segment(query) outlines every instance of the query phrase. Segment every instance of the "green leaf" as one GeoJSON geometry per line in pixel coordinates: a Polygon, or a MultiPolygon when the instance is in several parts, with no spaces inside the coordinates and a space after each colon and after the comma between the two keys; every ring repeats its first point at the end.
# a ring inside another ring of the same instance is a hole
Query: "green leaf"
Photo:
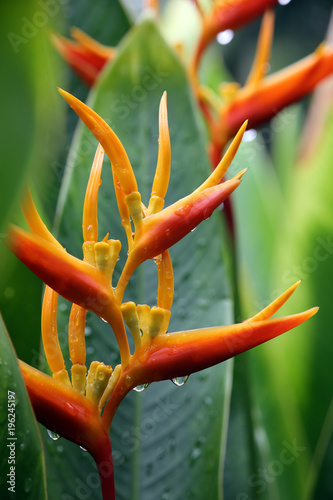
{"type": "Polygon", "coordinates": [[[19,1],[14,5],[4,4],[1,14],[2,33],[6,34],[2,49],[3,76],[0,83],[0,93],[2,116],[0,127],[2,148],[0,163],[0,308],[17,352],[21,359],[31,363],[38,357],[40,337],[40,310],[41,282],[10,254],[4,243],[7,224],[14,221],[22,224],[19,201],[27,181],[34,180],[34,188],[44,186],[49,173],[50,159],[55,157],[61,140],[61,108],[55,102],[56,92],[56,79],[60,68],[54,57],[54,52],[50,44],[47,30],[52,30],[59,20],[60,9],[58,4],[54,5],[54,11],[47,13],[37,0],[30,2],[19,1]],[[29,331],[29,344],[21,332],[29,331]],[[31,301],[25,300],[28,295],[31,301]]]}
{"type": "Polygon", "coordinates": [[[0,317],[0,378],[1,382],[0,403],[0,440],[2,444],[0,452],[0,463],[1,477],[0,482],[1,498],[12,499],[23,498],[27,500],[46,500],[45,468],[43,452],[41,441],[37,426],[15,353],[1,316],[0,317]]]}
{"type": "MultiPolygon", "coordinates": [[[[221,494],[220,473],[220,452],[223,445],[222,424],[230,391],[226,381],[227,363],[198,374],[192,375],[184,388],[175,387],[171,382],[152,384],[143,394],[131,393],[122,403],[113,422],[111,432],[118,499],[184,499],[219,498],[221,494]]],[[[89,96],[89,105],[110,123],[126,148],[138,181],[144,204],[148,201],[157,158],[158,136],[158,107],[163,91],[168,90],[168,110],[172,150],[171,179],[166,201],[167,205],[189,193],[209,175],[209,163],[205,150],[204,136],[184,70],[176,56],[161,37],[152,21],[146,21],[131,31],[121,44],[119,56],[89,96]]],[[[220,214],[216,213],[171,250],[175,274],[175,299],[169,331],[231,323],[232,319],[232,301],[221,250],[223,238],[220,214]]],[[[58,204],[57,219],[59,239],[70,252],[81,257],[81,218],[85,189],[97,142],[81,123],[75,135],[58,204]]],[[[58,443],[47,440],[46,445],[48,476],[52,484],[50,500],[60,497],[66,493],[69,499],[78,494],[79,488],[99,499],[97,486],[93,484],[96,473],[88,456],[68,443],[61,441],[61,451],[57,450],[58,443]],[[63,484],[58,479],[60,474],[63,484]]],[[[99,239],[110,231],[110,237],[122,239],[122,251],[114,274],[117,280],[126,255],[126,244],[116,204],[109,162],[105,161],[99,200],[99,239]]],[[[119,360],[119,353],[112,333],[107,325],[92,315],[87,315],[87,364],[96,359],[114,366],[119,360]]],[[[138,303],[156,304],[157,275],[154,262],[147,262],[138,269],[128,287],[125,300],[131,299],[138,303]]],[[[59,329],[65,347],[69,305],[64,301],[60,307],[59,329]]]]}

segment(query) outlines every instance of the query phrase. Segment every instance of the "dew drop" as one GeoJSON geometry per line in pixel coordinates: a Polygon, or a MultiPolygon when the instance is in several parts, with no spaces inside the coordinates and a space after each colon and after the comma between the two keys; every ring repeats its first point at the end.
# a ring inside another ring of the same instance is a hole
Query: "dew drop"
{"type": "Polygon", "coordinates": [[[32,478],[31,477],[27,477],[24,482],[24,489],[25,493],[29,493],[31,491],[33,484],[32,478]]]}
{"type": "Polygon", "coordinates": [[[201,455],[201,451],[198,447],[194,448],[191,454],[189,460],[191,466],[192,464],[192,467],[201,455]]]}
{"type": "Polygon", "coordinates": [[[229,29],[227,29],[217,34],[216,39],[218,43],[222,45],[226,45],[230,43],[232,40],[234,36],[234,34],[233,30],[229,29]]]}
{"type": "Polygon", "coordinates": [[[148,383],[144,383],[146,384],[143,384],[136,386],[133,390],[137,392],[142,392],[147,388],[149,384],[148,383]]]}
{"type": "Polygon", "coordinates": [[[87,448],[86,450],[83,446],[79,446],[79,447],[82,451],[87,452],[87,448]]]}
{"type": "Polygon", "coordinates": [[[129,387],[132,383],[133,381],[131,376],[127,375],[125,379],[125,384],[129,387]]]}
{"type": "Polygon", "coordinates": [[[206,396],[204,399],[204,404],[207,406],[211,406],[213,402],[212,398],[210,396],[206,396]]]}
{"type": "Polygon", "coordinates": [[[171,379],[172,383],[178,387],[180,387],[184,385],[187,381],[189,377],[188,374],[187,376],[177,377],[171,379]]]}
{"type": "Polygon", "coordinates": [[[186,204],[176,209],[174,213],[179,216],[184,216],[188,215],[191,210],[191,205],[188,205],[186,204]]]}
{"type": "Polygon", "coordinates": [[[68,402],[66,402],[64,406],[66,412],[73,416],[76,416],[78,413],[78,409],[68,402]]]}
{"type": "Polygon", "coordinates": [[[191,454],[191,456],[194,460],[195,459],[199,458],[201,454],[201,450],[198,448],[194,448],[191,454]]]}
{"type": "Polygon", "coordinates": [[[86,326],[85,329],[85,336],[87,337],[91,335],[92,331],[92,330],[90,326],[86,326]]]}
{"type": "Polygon", "coordinates": [[[58,440],[60,437],[60,435],[56,433],[55,432],[48,429],[47,430],[48,436],[54,441],[58,440]]]}
{"type": "Polygon", "coordinates": [[[278,3],[281,5],[285,5],[289,4],[291,0],[278,0],[278,3]]]}

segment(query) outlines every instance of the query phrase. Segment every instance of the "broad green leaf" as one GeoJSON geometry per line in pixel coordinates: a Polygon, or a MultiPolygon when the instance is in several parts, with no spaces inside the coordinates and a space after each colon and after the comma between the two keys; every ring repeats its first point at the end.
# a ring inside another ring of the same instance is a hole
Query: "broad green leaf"
{"type": "Polygon", "coordinates": [[[24,384],[16,356],[1,316],[0,317],[0,378],[1,382],[0,401],[0,440],[1,444],[0,455],[0,465],[1,475],[0,484],[1,498],[10,500],[20,498],[35,500],[46,500],[45,468],[43,450],[37,425],[24,384]]]}
{"type": "MultiPolygon", "coordinates": [[[[82,30],[98,42],[108,46],[116,46],[130,27],[130,22],[120,3],[116,0],[100,0],[97,5],[89,0],[71,0],[62,11],[62,17],[63,25],[58,31],[60,35],[70,38],[70,31],[72,27],[77,27],[82,30]]],[[[39,193],[43,202],[43,206],[51,222],[52,221],[62,179],[66,161],[72,138],[77,122],[77,118],[75,114],[70,112],[67,106],[63,104],[66,114],[66,134],[65,143],[61,154],[57,157],[53,158],[50,164],[51,172],[49,183],[43,186],[43,193],[39,193]]],[[[56,86],[64,88],[85,102],[89,90],[88,86],[82,81],[66,63],[63,63],[65,71],[59,72],[57,76],[56,86]]],[[[58,60],[62,62],[62,57],[57,55],[58,60]]],[[[52,48],[55,55],[56,49],[52,48]]],[[[56,91],[55,85],[53,90],[56,91]]]]}
{"type": "MultiPolygon", "coordinates": [[[[153,384],[142,394],[132,393],[124,400],[117,413],[111,431],[118,499],[197,499],[201,498],[218,499],[221,494],[219,454],[223,445],[222,425],[225,399],[229,397],[230,386],[226,386],[225,379],[228,362],[199,374],[192,375],[184,388],[175,387],[171,382],[153,384]]],[[[121,45],[118,57],[89,96],[89,105],[111,124],[126,148],[136,174],[143,201],[147,203],[156,164],[158,140],[158,105],[164,89],[168,91],[168,110],[172,150],[171,179],[166,201],[167,205],[189,193],[209,175],[209,163],[205,152],[204,135],[192,98],[184,70],[173,51],[167,46],[151,21],[146,21],[129,33],[121,45]]],[[[169,331],[228,323],[232,321],[230,292],[222,257],[223,233],[220,214],[216,213],[210,220],[204,223],[171,250],[175,274],[175,299],[169,331]]],[[[86,185],[97,142],[83,125],[79,123],[70,153],[58,206],[57,219],[59,239],[71,253],[81,256],[81,215],[86,185]]],[[[93,484],[96,472],[88,455],[62,440],[53,444],[49,438],[46,443],[48,478],[52,486],[50,500],[57,498],[74,498],[80,487],[85,488],[87,497],[99,498],[97,486],[93,484]]],[[[99,203],[99,239],[110,231],[110,237],[122,239],[122,251],[114,274],[117,281],[126,254],[126,244],[116,205],[109,163],[105,160],[99,203]]],[[[116,365],[119,355],[112,331],[99,318],[88,315],[87,344],[88,363],[95,359],[116,365]]],[[[156,273],[153,261],[140,266],[129,285],[125,299],[152,305],[156,304],[156,273]]],[[[60,307],[59,331],[65,347],[69,305],[64,301],[60,307]]]]}
{"type": "Polygon", "coordinates": [[[0,95],[2,115],[1,127],[0,188],[0,308],[17,352],[21,359],[31,363],[38,356],[40,333],[40,307],[41,283],[14,258],[3,244],[7,223],[21,221],[19,203],[26,181],[33,178],[35,187],[39,188],[45,184],[49,172],[50,158],[54,158],[61,140],[61,108],[55,103],[56,91],[56,76],[59,72],[60,68],[54,57],[54,52],[50,46],[48,30],[54,29],[59,23],[60,7],[57,2],[50,14],[37,1],[27,2],[19,1],[14,4],[2,4],[1,22],[4,39],[2,45],[2,61],[3,69],[0,83],[1,89],[0,95]],[[29,344],[22,333],[29,330],[29,344]],[[31,302],[25,298],[30,297],[31,302]]]}

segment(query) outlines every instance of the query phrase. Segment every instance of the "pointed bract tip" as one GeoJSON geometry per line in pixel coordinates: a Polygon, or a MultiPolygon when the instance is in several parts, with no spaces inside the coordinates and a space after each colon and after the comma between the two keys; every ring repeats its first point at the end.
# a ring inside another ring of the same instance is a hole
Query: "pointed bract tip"
{"type": "Polygon", "coordinates": [[[307,311],[309,314],[309,318],[313,316],[318,312],[320,308],[319,306],[316,306],[312,308],[307,311]]]}
{"type": "Polygon", "coordinates": [[[237,179],[241,180],[241,179],[246,172],[247,172],[248,168],[246,168],[244,169],[234,176],[232,179],[237,179]]]}

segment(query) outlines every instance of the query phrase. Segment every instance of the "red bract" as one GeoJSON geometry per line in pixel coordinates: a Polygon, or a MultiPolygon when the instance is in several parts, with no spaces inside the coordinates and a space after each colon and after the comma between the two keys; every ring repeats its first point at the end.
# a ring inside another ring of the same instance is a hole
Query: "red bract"
{"type": "Polygon", "coordinates": [[[95,459],[99,470],[104,495],[114,496],[111,444],[108,435],[113,416],[119,404],[129,391],[140,385],[187,375],[221,362],[289,330],[311,317],[317,309],[278,319],[270,319],[297,287],[297,283],[256,316],[240,324],[187,331],[167,333],[173,300],[174,282],[171,258],[168,249],[189,233],[199,224],[210,217],[212,213],[239,185],[245,169],[224,184],[222,180],[236,153],[246,128],[246,122],[242,125],[225,155],[211,174],[195,191],[168,207],[163,208],[170,174],[170,159],[171,155],[166,106],[166,93],[162,96],[159,114],[159,151],[156,171],[147,208],[142,202],[136,179],[130,161],[122,144],[116,134],[97,113],[68,93],[60,91],[101,143],[97,148],[88,183],[83,209],[83,261],[70,255],[50,233],[39,216],[29,192],[21,208],[31,232],[16,227],[12,227],[8,243],[13,252],[38,276],[47,284],[44,296],[42,314],[42,337],[46,359],[52,372],[52,378],[21,362],[22,372],[38,419],[49,428],[87,449],[95,459]],[[119,240],[110,239],[108,234],[99,242],[97,208],[104,154],[103,148],[110,158],[120,217],[126,233],[128,246],[127,258],[117,283],[113,283],[113,274],[121,248],[119,240]],[[87,309],[93,312],[108,322],[117,340],[122,363],[114,367],[95,360],[86,368],[85,331],[87,309]],[[135,269],[147,259],[154,259],[157,265],[158,283],[156,307],[123,301],[124,291],[135,269]],[[72,365],[69,374],[59,343],[57,325],[57,311],[58,293],[73,303],[68,324],[68,346],[72,365]],[[130,352],[125,323],[133,337],[134,349],[130,352]]]}

